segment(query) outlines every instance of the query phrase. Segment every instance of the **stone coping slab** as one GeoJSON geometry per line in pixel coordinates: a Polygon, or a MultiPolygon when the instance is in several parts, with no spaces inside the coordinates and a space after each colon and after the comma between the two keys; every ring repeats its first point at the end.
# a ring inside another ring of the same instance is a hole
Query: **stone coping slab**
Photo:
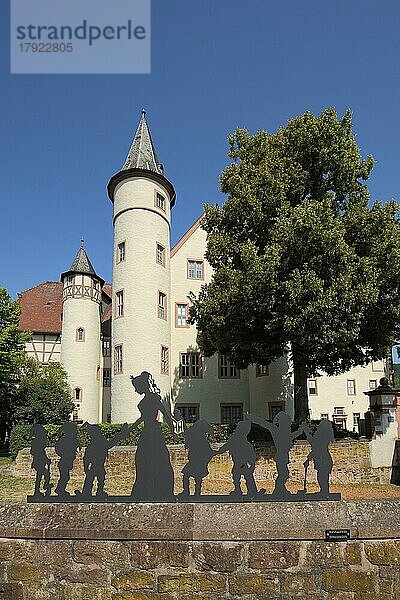
{"type": "Polygon", "coordinates": [[[323,540],[327,529],[349,529],[351,539],[400,539],[400,499],[326,502],[297,502],[243,503],[221,504],[217,503],[197,504],[154,503],[150,504],[114,504],[106,503],[87,504],[29,504],[22,502],[0,502],[0,538],[108,540],[174,540],[189,541],[216,540],[220,541],[301,540],[323,540]]]}

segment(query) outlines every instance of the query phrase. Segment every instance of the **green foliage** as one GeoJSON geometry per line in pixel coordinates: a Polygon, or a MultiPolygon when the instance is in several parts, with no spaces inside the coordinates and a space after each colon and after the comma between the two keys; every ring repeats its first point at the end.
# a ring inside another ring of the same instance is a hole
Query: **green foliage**
{"type": "Polygon", "coordinates": [[[351,111],[338,120],[335,109],[327,109],[318,117],[308,112],[293,119],[273,135],[261,130],[253,136],[241,128],[229,137],[232,162],[221,175],[221,191],[228,195],[223,207],[206,205],[203,226],[208,235],[207,258],[214,270],[211,284],[203,287],[198,297],[192,296],[191,322],[196,323],[200,332],[199,343],[206,357],[218,352],[226,355],[242,369],[255,362],[267,364],[279,358],[289,349],[294,363],[296,420],[308,418],[307,377],[322,371],[332,375],[386,356],[388,350],[396,340],[400,318],[400,250],[399,205],[394,201],[369,203],[369,193],[364,181],[368,179],[374,163],[371,157],[363,160],[352,130],[351,111]]]}
{"type": "MultiPolygon", "coordinates": [[[[32,432],[32,425],[25,423],[21,423],[14,426],[11,432],[9,450],[11,456],[15,458],[20,450],[27,447],[30,447],[33,435],[32,432]]],[[[215,424],[212,425],[214,433],[210,440],[211,442],[218,443],[225,442],[234,429],[234,425],[227,425],[215,424]]],[[[104,436],[109,439],[121,430],[121,424],[102,423],[99,425],[104,436]]],[[[118,445],[125,446],[129,446],[136,445],[143,426],[139,425],[128,437],[118,443],[118,445]]],[[[49,441],[49,446],[53,446],[58,438],[59,434],[59,425],[45,425],[49,441]]],[[[78,428],[78,437],[81,447],[86,447],[89,441],[85,427],[80,425],[78,428]]],[[[167,444],[176,444],[174,440],[168,425],[165,423],[161,423],[161,428],[167,444]]],[[[179,443],[184,444],[184,434],[178,435],[179,443]]]]}
{"type": "Polygon", "coordinates": [[[0,440],[4,439],[5,432],[11,428],[13,400],[18,387],[20,368],[25,359],[25,353],[24,349],[26,341],[29,339],[29,334],[19,331],[18,327],[20,312],[20,307],[18,301],[12,301],[9,294],[5,288],[0,288],[0,440]]]}
{"type": "Polygon", "coordinates": [[[15,423],[61,423],[69,418],[74,406],[71,397],[71,393],[67,381],[67,375],[63,367],[58,363],[52,363],[42,366],[36,361],[28,358],[23,366],[13,409],[13,418],[15,423]]]}

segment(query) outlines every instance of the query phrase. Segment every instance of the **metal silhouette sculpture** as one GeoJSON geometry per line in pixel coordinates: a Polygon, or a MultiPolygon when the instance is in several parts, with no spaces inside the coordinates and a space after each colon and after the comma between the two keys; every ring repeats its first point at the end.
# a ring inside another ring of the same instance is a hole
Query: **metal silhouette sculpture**
{"type": "Polygon", "coordinates": [[[209,438],[213,433],[211,425],[202,419],[189,426],[184,423],[177,410],[173,417],[168,403],[162,401],[160,392],[151,373],[144,371],[139,375],[130,379],[134,389],[142,397],[138,404],[140,416],[132,425],[123,424],[120,431],[109,440],[103,435],[99,426],[85,423],[89,439],[83,458],[85,478],[82,490],[75,490],[75,494],[70,494],[66,488],[69,482],[74,461],[80,445],[75,422],[64,423],[59,430],[60,436],[55,445],[55,451],[60,457],[58,465],[59,478],[55,491],[55,495],[51,495],[50,472],[50,461],[46,453],[48,441],[46,431],[42,425],[34,425],[31,450],[33,467],[36,471],[35,490],[33,495],[27,498],[28,502],[245,502],[293,501],[300,500],[338,500],[342,496],[329,492],[329,479],[333,464],[328,445],[334,440],[332,424],[328,421],[321,421],[313,435],[307,424],[303,423],[296,431],[291,432],[291,418],[282,410],[276,415],[272,423],[253,415],[247,415],[245,420],[238,422],[235,430],[224,444],[217,450],[212,449],[209,438]],[[135,479],[130,496],[109,496],[105,491],[106,469],[105,465],[109,449],[128,437],[138,426],[142,426],[137,444],[135,456],[135,479]],[[266,493],[265,489],[257,490],[254,474],[256,463],[256,451],[248,439],[252,423],[256,423],[271,433],[276,452],[275,457],[277,476],[273,493],[266,493]],[[233,464],[231,473],[234,489],[229,495],[210,495],[202,494],[203,479],[209,474],[208,466],[213,457],[229,451],[233,464]],[[185,446],[188,451],[188,463],[182,468],[183,490],[178,496],[174,496],[174,475],[169,452],[158,418],[160,413],[172,432],[175,441],[179,443],[178,432],[185,435],[185,446]],[[289,452],[294,442],[303,432],[312,448],[305,461],[304,489],[293,495],[285,488],[289,477],[289,452]],[[320,489],[318,493],[307,493],[307,470],[313,460],[320,489]],[[193,478],[195,486],[194,494],[190,495],[190,482],[193,478]],[[246,492],[242,491],[241,482],[243,477],[246,485],[246,492]],[[39,491],[43,482],[44,492],[39,491]],[[94,492],[95,481],[98,489],[94,492]]]}
{"type": "Polygon", "coordinates": [[[33,427],[33,438],[30,452],[33,458],[31,466],[36,472],[34,496],[39,499],[41,498],[50,496],[51,491],[50,476],[50,468],[51,462],[46,453],[46,448],[48,445],[48,437],[45,428],[39,424],[35,424],[33,427]],[[44,493],[40,491],[42,480],[44,484],[44,493]]]}

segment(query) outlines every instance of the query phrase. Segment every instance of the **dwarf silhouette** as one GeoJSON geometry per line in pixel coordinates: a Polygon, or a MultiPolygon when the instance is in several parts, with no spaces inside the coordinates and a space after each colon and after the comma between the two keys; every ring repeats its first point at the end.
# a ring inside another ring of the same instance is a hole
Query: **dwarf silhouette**
{"type": "Polygon", "coordinates": [[[190,478],[192,477],[195,482],[195,490],[194,495],[197,497],[201,495],[201,490],[203,479],[209,474],[208,465],[211,459],[216,453],[213,451],[207,438],[207,434],[213,435],[213,428],[204,420],[198,420],[190,427],[184,426],[185,442],[185,446],[188,450],[188,463],[182,468],[183,480],[183,490],[180,496],[185,497],[190,496],[190,478]]]}
{"type": "Polygon", "coordinates": [[[305,470],[305,488],[306,486],[306,474],[310,461],[313,460],[315,469],[317,472],[317,480],[320,487],[320,493],[326,498],[329,494],[329,479],[333,464],[332,458],[328,448],[329,444],[334,441],[334,436],[332,424],[328,419],[321,420],[314,435],[312,435],[308,426],[304,423],[303,428],[306,435],[307,439],[311,446],[311,450],[304,464],[305,470]]]}
{"type": "Polygon", "coordinates": [[[97,479],[97,486],[96,497],[102,497],[106,498],[108,496],[104,489],[106,472],[105,471],[105,462],[108,454],[108,450],[114,446],[129,435],[129,428],[127,423],[123,424],[120,431],[109,440],[103,435],[99,425],[85,424],[90,440],[84,454],[83,460],[85,475],[85,482],[81,493],[76,489],[75,494],[89,500],[92,496],[92,492],[95,479],[97,479]]]}
{"type": "Polygon", "coordinates": [[[48,438],[47,433],[43,425],[36,424],[32,427],[34,436],[32,440],[30,452],[33,458],[31,467],[36,470],[35,488],[34,495],[37,496],[49,496],[51,492],[50,475],[50,466],[51,462],[46,453],[46,448],[48,445],[48,438]],[[44,495],[40,491],[42,480],[44,484],[44,495]]]}
{"type": "Polygon", "coordinates": [[[59,478],[55,492],[58,496],[70,496],[69,492],[66,491],[66,487],[70,479],[70,473],[73,467],[73,463],[75,459],[77,450],[80,447],[77,435],[77,422],[65,422],[60,428],[59,432],[61,435],[55,445],[55,451],[61,457],[58,464],[59,474],[59,478]]]}
{"type": "Polygon", "coordinates": [[[277,471],[277,477],[275,481],[275,487],[273,493],[278,498],[283,498],[289,493],[286,487],[286,483],[289,477],[289,471],[288,467],[289,461],[289,452],[293,444],[294,439],[298,437],[303,431],[302,426],[295,432],[291,432],[291,420],[289,415],[283,411],[279,411],[272,423],[250,414],[251,422],[255,423],[269,430],[272,436],[276,451],[275,459],[277,471]]]}
{"type": "Polygon", "coordinates": [[[241,477],[243,476],[245,480],[247,488],[247,496],[253,497],[258,493],[254,477],[254,472],[256,460],[256,453],[252,444],[248,441],[248,437],[251,427],[251,420],[239,421],[235,430],[224,445],[218,450],[218,454],[229,451],[231,457],[233,462],[232,475],[234,485],[234,489],[231,493],[231,495],[239,496],[243,495],[241,487],[241,477]]]}

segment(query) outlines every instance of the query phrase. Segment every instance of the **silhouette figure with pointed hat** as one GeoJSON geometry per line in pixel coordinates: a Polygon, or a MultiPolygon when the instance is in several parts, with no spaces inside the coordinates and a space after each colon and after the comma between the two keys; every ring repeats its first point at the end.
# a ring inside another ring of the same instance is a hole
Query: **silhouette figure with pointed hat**
{"type": "Polygon", "coordinates": [[[208,465],[211,459],[216,453],[213,451],[207,438],[207,434],[213,435],[213,430],[210,424],[204,420],[199,420],[189,427],[185,425],[184,429],[185,437],[185,446],[188,450],[188,463],[182,468],[183,480],[183,490],[179,497],[188,497],[190,494],[190,478],[193,478],[195,482],[195,489],[194,496],[200,497],[203,479],[209,474],[208,465]]]}
{"type": "MultiPolygon", "coordinates": [[[[313,460],[315,469],[317,472],[317,480],[320,487],[320,492],[323,497],[329,497],[329,479],[333,464],[332,458],[328,447],[330,443],[334,441],[334,434],[332,424],[329,420],[325,419],[320,421],[316,431],[312,436],[308,425],[304,424],[303,429],[306,435],[307,439],[311,446],[311,450],[304,464],[305,474],[311,460],[313,460]]],[[[305,476],[306,483],[306,474],[305,476]]]]}
{"type": "Polygon", "coordinates": [[[99,425],[95,424],[84,423],[90,439],[89,443],[85,450],[83,460],[85,475],[85,479],[82,492],[76,490],[75,494],[83,499],[90,499],[92,496],[93,487],[95,479],[97,479],[97,484],[96,497],[101,497],[105,498],[108,496],[104,489],[106,473],[105,470],[105,463],[109,449],[116,445],[120,441],[129,436],[129,429],[127,423],[123,424],[120,431],[109,440],[107,440],[101,431],[99,425]]]}
{"type": "Polygon", "coordinates": [[[36,470],[35,488],[34,495],[38,497],[45,496],[50,496],[51,492],[50,475],[50,466],[51,462],[46,453],[46,448],[48,445],[48,438],[47,433],[43,425],[35,424],[32,429],[34,436],[32,440],[30,452],[33,458],[31,467],[36,470]],[[42,480],[44,484],[44,495],[40,491],[42,480]]]}
{"type": "Polygon", "coordinates": [[[252,498],[258,494],[254,477],[254,473],[256,461],[256,453],[252,444],[248,441],[248,437],[251,427],[251,420],[245,420],[237,423],[236,429],[228,439],[226,443],[216,453],[221,454],[228,451],[233,461],[232,476],[234,485],[234,489],[231,493],[232,496],[242,496],[241,481],[241,476],[245,479],[247,490],[247,496],[252,498]]]}
{"type": "Polygon", "coordinates": [[[72,421],[65,423],[60,427],[59,432],[61,435],[55,445],[55,451],[61,457],[58,464],[59,474],[59,478],[55,492],[59,496],[70,496],[69,492],[67,492],[66,487],[70,479],[70,473],[73,467],[73,463],[76,457],[77,450],[80,447],[77,435],[77,423],[72,421]]]}
{"type": "Polygon", "coordinates": [[[291,420],[289,415],[283,411],[279,411],[272,423],[251,414],[250,417],[251,421],[269,430],[272,436],[276,451],[275,459],[277,471],[277,477],[275,481],[275,487],[273,493],[276,497],[282,499],[289,493],[286,487],[286,483],[289,477],[289,471],[288,467],[289,461],[289,452],[293,444],[294,439],[298,437],[303,431],[303,426],[293,433],[291,430],[291,420]]]}

